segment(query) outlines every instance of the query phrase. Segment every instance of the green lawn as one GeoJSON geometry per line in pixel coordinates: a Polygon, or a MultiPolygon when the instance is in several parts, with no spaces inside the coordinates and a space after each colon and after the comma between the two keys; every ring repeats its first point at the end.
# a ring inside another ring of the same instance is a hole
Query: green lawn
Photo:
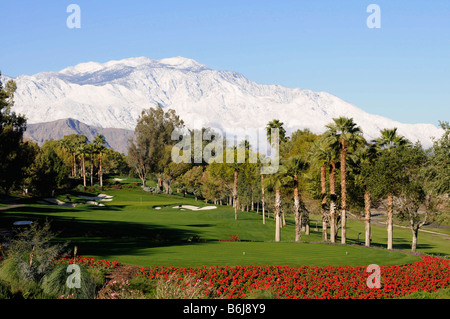
{"type": "MultiPolygon", "coordinates": [[[[70,247],[77,246],[80,255],[115,260],[124,263],[143,266],[160,265],[192,266],[213,265],[264,264],[293,265],[342,265],[393,264],[408,263],[418,260],[418,256],[396,251],[385,251],[386,231],[384,227],[373,227],[373,244],[379,248],[367,248],[356,244],[358,236],[362,241],[364,236],[364,225],[361,221],[348,220],[348,243],[353,245],[334,245],[321,243],[321,228],[315,231],[314,215],[311,225],[311,235],[302,234],[302,243],[294,243],[294,225],[292,219],[288,218],[287,225],[281,230],[282,242],[274,243],[274,219],[266,219],[266,224],[262,225],[262,216],[253,212],[238,212],[238,221],[234,220],[234,209],[224,206],[211,210],[197,211],[174,209],[173,206],[184,204],[203,206],[212,205],[175,195],[151,194],[134,187],[134,189],[111,190],[102,192],[114,196],[112,202],[104,202],[105,206],[80,205],[75,208],[29,203],[24,206],[5,210],[0,213],[0,228],[7,228],[16,220],[33,219],[50,219],[54,230],[60,232],[58,239],[62,241],[70,240],[70,247]],[[222,242],[231,235],[239,235],[240,242],[222,242]],[[158,211],[155,207],[162,207],[158,211]]],[[[418,251],[429,254],[450,255],[450,241],[432,234],[420,233],[418,251]]],[[[406,229],[394,228],[394,248],[407,251],[410,249],[411,233],[406,229]]]]}

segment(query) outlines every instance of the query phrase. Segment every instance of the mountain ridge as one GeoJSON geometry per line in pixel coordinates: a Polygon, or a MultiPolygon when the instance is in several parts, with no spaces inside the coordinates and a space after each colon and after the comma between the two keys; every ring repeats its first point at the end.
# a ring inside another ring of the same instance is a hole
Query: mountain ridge
{"type": "Polygon", "coordinates": [[[52,140],[57,140],[62,139],[65,135],[76,134],[81,134],[87,136],[88,142],[92,142],[97,134],[105,136],[106,146],[126,155],[128,152],[128,140],[134,137],[134,131],[117,128],[104,128],[91,126],[71,118],[66,118],[48,122],[29,124],[27,124],[27,128],[24,134],[24,139],[28,139],[35,142],[40,146],[47,141],[52,140]]]}
{"type": "Polygon", "coordinates": [[[183,120],[188,128],[192,128],[195,123],[201,121],[203,126],[208,126],[220,129],[258,128],[263,129],[270,120],[276,118],[283,122],[288,133],[300,128],[307,128],[316,133],[321,133],[334,117],[349,116],[362,128],[366,138],[370,140],[377,137],[381,129],[397,127],[398,132],[413,142],[420,141],[426,148],[432,145],[432,137],[439,138],[443,131],[432,124],[405,124],[377,115],[369,113],[329,93],[296,88],[291,89],[280,85],[263,85],[249,80],[241,74],[237,72],[212,69],[192,59],[179,57],[156,60],[145,57],[137,57],[100,63],[88,62],[65,68],[57,72],[44,72],[33,75],[25,75],[15,78],[17,88],[13,110],[26,115],[30,123],[48,122],[64,118],[72,118],[96,127],[111,127],[133,130],[142,111],[159,104],[166,108],[173,108],[183,120]]]}

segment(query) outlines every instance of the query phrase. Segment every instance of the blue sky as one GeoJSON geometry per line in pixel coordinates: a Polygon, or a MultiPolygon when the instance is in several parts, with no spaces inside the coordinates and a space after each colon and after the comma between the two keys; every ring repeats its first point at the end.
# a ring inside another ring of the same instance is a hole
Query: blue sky
{"type": "Polygon", "coordinates": [[[191,58],[212,68],[240,72],[250,80],[264,84],[273,84],[329,92],[369,112],[407,123],[431,123],[437,125],[439,120],[450,121],[450,0],[420,1],[382,0],[318,0],[312,1],[270,0],[136,1],[103,1],[85,0],[25,1],[0,1],[0,26],[2,30],[0,57],[0,69],[4,75],[15,76],[46,71],[57,71],[71,65],[89,61],[105,62],[110,60],[141,56],[157,59],[178,56],[191,58]],[[81,7],[81,29],[69,29],[66,24],[67,16],[66,8],[73,2],[81,7]],[[381,12],[381,29],[367,28],[367,6],[373,3],[379,5],[381,12]]]}

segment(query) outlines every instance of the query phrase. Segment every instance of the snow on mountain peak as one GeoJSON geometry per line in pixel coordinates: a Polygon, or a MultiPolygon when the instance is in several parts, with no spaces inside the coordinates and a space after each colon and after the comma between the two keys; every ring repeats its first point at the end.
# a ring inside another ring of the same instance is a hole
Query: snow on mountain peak
{"type": "Polygon", "coordinates": [[[179,56],[178,57],[168,58],[163,59],[159,60],[159,64],[160,63],[167,66],[172,67],[179,69],[190,69],[197,70],[208,69],[207,67],[192,59],[186,58],[179,56]]]}
{"type": "Polygon", "coordinates": [[[443,131],[430,124],[404,124],[379,116],[370,114],[343,100],[326,92],[314,92],[309,90],[291,89],[278,85],[264,85],[253,82],[236,72],[214,70],[191,59],[182,57],[175,57],[156,60],[145,57],[136,57],[111,61],[105,63],[89,62],[66,68],[58,72],[44,72],[29,76],[21,76],[15,79],[17,86],[14,109],[18,113],[26,115],[29,123],[47,122],[70,117],[92,126],[134,129],[142,110],[152,107],[159,103],[164,107],[174,109],[189,129],[195,121],[201,121],[203,125],[222,128],[264,128],[267,123],[276,118],[283,122],[288,133],[300,128],[307,128],[316,133],[323,132],[326,124],[330,123],[334,117],[345,116],[352,117],[363,130],[367,139],[372,139],[378,136],[380,129],[398,127],[398,132],[413,142],[420,140],[425,147],[431,146],[431,137],[440,137],[443,131]]]}

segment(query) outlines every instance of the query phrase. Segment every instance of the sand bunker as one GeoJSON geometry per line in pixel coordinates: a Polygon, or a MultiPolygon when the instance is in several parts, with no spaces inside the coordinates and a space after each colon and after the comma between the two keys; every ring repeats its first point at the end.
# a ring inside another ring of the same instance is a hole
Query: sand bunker
{"type": "Polygon", "coordinates": [[[102,201],[112,201],[113,196],[108,195],[104,194],[100,194],[96,196],[95,197],[79,195],[78,197],[89,200],[102,201]]]}
{"type": "Polygon", "coordinates": [[[37,202],[41,204],[46,204],[50,203],[55,204],[59,206],[70,207],[75,207],[78,205],[75,203],[67,203],[63,201],[53,198],[44,198],[45,202],[41,201],[37,202]]]}
{"type": "Polygon", "coordinates": [[[182,205],[173,207],[174,208],[188,209],[193,210],[208,210],[214,209],[218,208],[215,206],[211,206],[199,207],[191,205],[182,205]]]}
{"type": "MultiPolygon", "coordinates": [[[[104,206],[104,204],[100,203],[97,202],[100,201],[111,201],[113,200],[113,196],[108,195],[104,194],[100,194],[96,196],[85,196],[81,195],[77,196],[80,198],[87,199],[86,204],[100,206],[104,206]]],[[[70,203],[59,200],[55,198],[44,198],[44,201],[37,201],[37,203],[42,204],[49,204],[47,203],[55,204],[59,206],[70,207],[75,207],[81,203],[70,203]]],[[[67,195],[69,201],[72,195],[68,194],[65,194],[67,195]]]]}

